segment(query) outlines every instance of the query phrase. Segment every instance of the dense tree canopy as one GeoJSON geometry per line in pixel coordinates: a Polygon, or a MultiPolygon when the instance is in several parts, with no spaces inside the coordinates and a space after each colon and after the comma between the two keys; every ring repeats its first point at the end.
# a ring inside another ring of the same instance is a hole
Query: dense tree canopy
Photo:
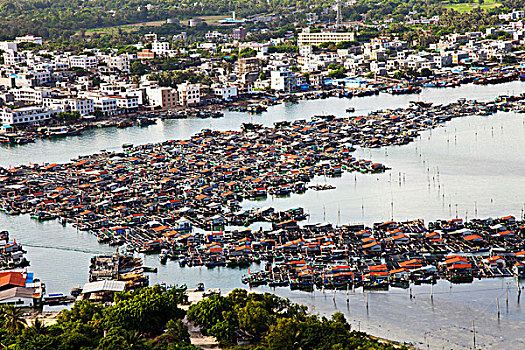
{"type": "Polygon", "coordinates": [[[177,303],[185,300],[185,296],[179,292],[172,290],[166,291],[157,286],[150,288],[145,288],[135,292],[123,293],[117,296],[115,306],[105,307],[86,301],[77,302],[71,309],[63,311],[56,323],[50,326],[45,326],[37,319],[33,321],[31,326],[26,327],[25,321],[22,317],[22,310],[14,307],[0,307],[0,342],[6,349],[27,350],[75,350],[79,349],[88,350],[92,349],[117,350],[127,349],[144,350],[148,349],[161,350],[177,349],[182,350],[194,350],[198,348],[190,345],[188,329],[182,322],[185,312],[177,307],[177,303]]]}
{"type": "Polygon", "coordinates": [[[352,349],[369,349],[386,350],[395,349],[392,345],[381,343],[360,332],[351,331],[350,326],[342,313],[336,313],[330,318],[307,315],[305,307],[294,304],[287,300],[268,293],[263,294],[253,293],[237,289],[225,297],[215,296],[205,299],[189,308],[188,318],[200,326],[203,331],[216,337],[223,346],[231,346],[236,344],[239,339],[249,340],[251,345],[242,347],[246,349],[273,349],[277,350],[292,349],[312,350],[317,349],[352,349]]]}

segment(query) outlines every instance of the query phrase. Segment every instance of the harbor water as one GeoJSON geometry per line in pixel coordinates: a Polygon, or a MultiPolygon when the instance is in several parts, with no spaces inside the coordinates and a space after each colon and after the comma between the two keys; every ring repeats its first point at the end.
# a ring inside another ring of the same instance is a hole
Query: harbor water
{"type": "MultiPolygon", "coordinates": [[[[525,203],[525,187],[521,184],[525,171],[525,118],[523,114],[500,112],[491,116],[474,116],[454,119],[439,128],[423,132],[417,140],[409,145],[372,149],[356,149],[355,157],[382,163],[392,169],[382,174],[345,173],[339,178],[317,177],[312,184],[325,182],[335,186],[336,190],[312,191],[286,198],[269,198],[264,201],[243,201],[246,208],[270,205],[279,210],[302,206],[310,213],[310,223],[327,221],[336,224],[359,221],[368,224],[393,218],[397,220],[419,218],[423,219],[489,217],[508,215],[522,216],[525,203]]],[[[468,285],[452,285],[446,281],[439,281],[432,291],[429,285],[414,286],[411,299],[407,290],[393,288],[388,292],[363,293],[361,289],[349,292],[311,293],[291,291],[287,288],[277,288],[276,293],[308,306],[313,313],[330,314],[336,311],[344,312],[355,328],[389,339],[410,342],[421,348],[442,349],[472,348],[474,323],[477,347],[485,349],[524,349],[525,312],[520,307],[516,282],[511,279],[480,280],[468,285]],[[499,297],[501,314],[497,318],[497,301],[499,297]]],[[[487,101],[503,94],[518,94],[524,91],[525,83],[513,82],[505,84],[486,86],[467,85],[452,89],[424,89],[420,95],[393,96],[384,94],[362,98],[346,99],[333,98],[273,106],[261,115],[251,116],[244,113],[225,112],[225,118],[169,120],[144,128],[114,128],[91,130],[78,137],[40,141],[28,145],[0,148],[0,166],[8,167],[21,164],[65,162],[74,157],[103,150],[119,150],[124,143],[139,144],[187,138],[204,128],[224,130],[238,129],[243,122],[253,122],[271,125],[275,121],[305,119],[317,114],[360,115],[373,110],[406,107],[411,99],[443,104],[463,98],[487,101]],[[344,113],[349,106],[356,108],[353,114],[344,113]]],[[[45,282],[49,292],[69,293],[71,288],[87,283],[89,260],[93,254],[114,252],[114,248],[98,244],[94,236],[54,221],[41,223],[31,220],[28,216],[14,217],[0,215],[0,230],[7,230],[28,250],[29,269],[45,282]]],[[[180,268],[174,260],[160,266],[157,255],[144,256],[145,265],[158,267],[158,274],[150,274],[150,283],[186,284],[191,288],[201,281],[209,288],[220,288],[224,291],[243,286],[240,281],[246,270],[221,268],[180,268]]],[[[266,286],[255,291],[274,291],[266,286]]],[[[258,270],[257,264],[251,270],[258,270]]]]}

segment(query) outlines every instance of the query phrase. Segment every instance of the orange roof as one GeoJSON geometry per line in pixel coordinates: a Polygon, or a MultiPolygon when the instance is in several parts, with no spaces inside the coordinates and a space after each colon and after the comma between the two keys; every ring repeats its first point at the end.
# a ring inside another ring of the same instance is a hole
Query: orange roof
{"type": "Polygon", "coordinates": [[[369,275],[372,276],[387,276],[389,274],[388,271],[371,271],[369,275]]]}
{"type": "Polygon", "coordinates": [[[21,272],[4,272],[0,274],[0,287],[12,285],[13,286],[21,286],[21,287],[25,286],[25,279],[21,272]]]}
{"type": "Polygon", "coordinates": [[[460,256],[455,256],[453,257],[448,257],[450,258],[446,260],[445,263],[446,264],[448,265],[453,264],[460,262],[467,262],[469,261],[465,258],[460,256]]]}
{"type": "Polygon", "coordinates": [[[376,242],[371,242],[373,243],[366,244],[362,246],[362,247],[366,249],[369,248],[370,248],[376,245],[380,245],[376,242]]]}
{"type": "Polygon", "coordinates": [[[470,235],[467,236],[463,238],[466,239],[464,240],[470,241],[478,239],[482,239],[482,237],[478,235],[474,234],[470,235]]]}
{"type": "Polygon", "coordinates": [[[500,256],[492,256],[494,257],[490,257],[486,259],[490,262],[494,262],[498,260],[505,260],[500,256]]]}
{"type": "Polygon", "coordinates": [[[400,235],[393,236],[392,239],[396,240],[404,238],[408,238],[408,236],[404,234],[398,234],[400,235]]]}
{"type": "Polygon", "coordinates": [[[452,264],[454,265],[448,267],[449,271],[451,269],[468,269],[472,268],[472,265],[469,263],[458,264],[460,263],[456,264],[452,264]]]}
{"type": "Polygon", "coordinates": [[[413,267],[422,266],[422,264],[420,260],[416,259],[412,259],[407,261],[401,262],[398,264],[402,267],[413,267]]]}
{"type": "Polygon", "coordinates": [[[430,232],[432,233],[428,233],[424,236],[427,238],[430,238],[436,236],[436,235],[439,236],[439,233],[435,232],[430,232]]]}
{"type": "Polygon", "coordinates": [[[376,271],[387,270],[387,268],[386,264],[383,264],[379,265],[369,266],[369,270],[372,271],[376,271]]]}

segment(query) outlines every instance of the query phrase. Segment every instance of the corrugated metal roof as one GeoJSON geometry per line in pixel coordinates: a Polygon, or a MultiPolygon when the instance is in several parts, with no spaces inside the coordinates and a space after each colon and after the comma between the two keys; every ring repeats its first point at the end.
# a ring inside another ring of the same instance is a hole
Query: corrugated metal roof
{"type": "Polygon", "coordinates": [[[103,292],[101,291],[119,292],[124,291],[126,283],[122,281],[105,280],[101,281],[87,283],[84,285],[82,293],[84,294],[88,293],[103,292]]]}

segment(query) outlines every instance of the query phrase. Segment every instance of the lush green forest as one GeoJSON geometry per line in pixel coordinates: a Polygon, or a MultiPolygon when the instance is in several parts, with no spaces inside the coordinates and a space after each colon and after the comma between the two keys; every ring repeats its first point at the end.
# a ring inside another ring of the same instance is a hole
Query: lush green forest
{"type": "MultiPolygon", "coordinates": [[[[72,35],[79,34],[84,35],[85,31],[92,28],[104,28],[128,24],[162,20],[169,18],[187,19],[198,16],[226,15],[235,10],[239,18],[260,14],[275,13],[280,15],[293,14],[286,19],[300,23],[305,12],[314,12],[320,15],[321,20],[334,20],[336,11],[322,11],[334,4],[317,0],[303,0],[299,1],[285,0],[205,0],[198,2],[186,0],[179,1],[171,0],[117,0],[113,1],[97,0],[0,0],[0,40],[11,39],[18,35],[33,34],[52,40],[67,41],[72,35]]],[[[374,0],[359,0],[355,4],[343,8],[343,16],[345,20],[363,20],[370,22],[377,20],[393,19],[395,21],[403,20],[409,14],[416,17],[425,16],[443,15],[450,7],[454,8],[455,4],[472,2],[475,0],[388,0],[384,1],[374,0]]],[[[525,0],[502,0],[500,6],[487,9],[486,16],[513,8],[522,8],[525,4],[525,0]]],[[[168,26],[172,35],[175,28],[168,26]]]]}
{"type": "Polygon", "coordinates": [[[198,2],[183,0],[117,0],[113,1],[97,0],[84,1],[80,0],[1,0],[0,5],[0,15],[2,19],[0,29],[0,39],[6,39],[25,34],[32,34],[54,39],[58,38],[64,39],[82,29],[104,27],[158,20],[164,20],[171,17],[183,19],[199,16],[227,14],[234,9],[240,17],[276,11],[289,7],[306,7],[315,0],[305,0],[298,2],[287,0],[254,0],[237,0],[227,1],[205,0],[198,2]]]}

